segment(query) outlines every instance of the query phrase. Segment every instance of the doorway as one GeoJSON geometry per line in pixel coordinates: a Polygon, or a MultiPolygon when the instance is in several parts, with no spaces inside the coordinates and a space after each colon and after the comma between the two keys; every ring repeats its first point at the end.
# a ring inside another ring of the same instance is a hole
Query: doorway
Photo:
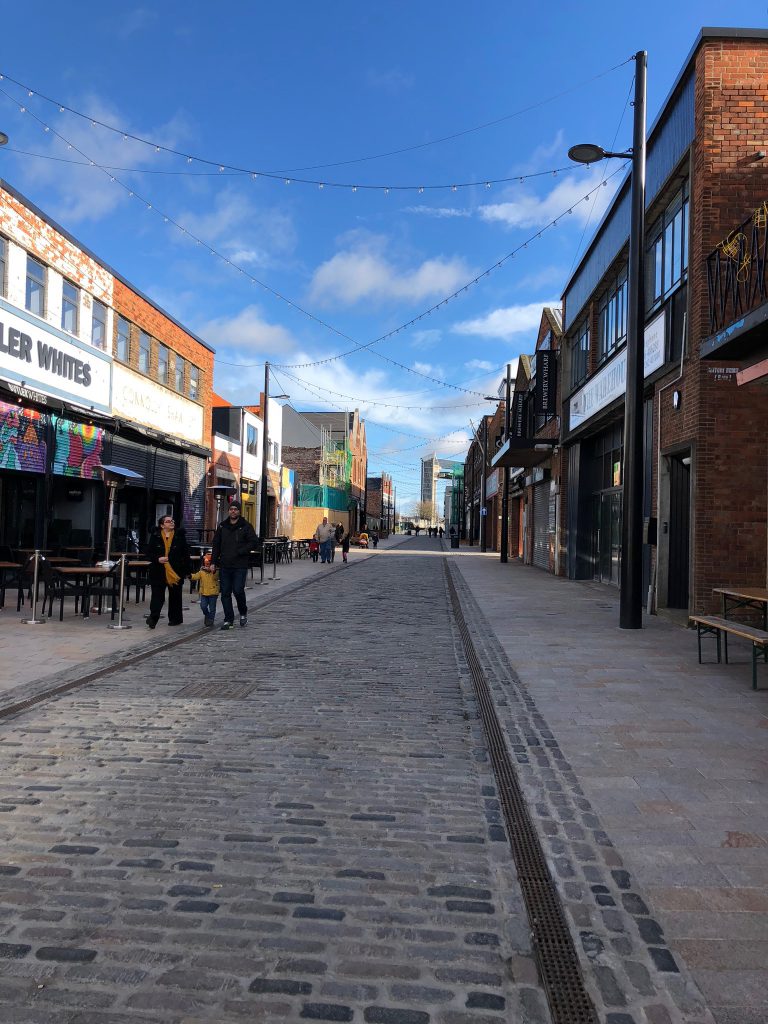
{"type": "Polygon", "coordinates": [[[598,581],[616,586],[620,584],[621,534],[622,524],[622,490],[618,488],[605,491],[595,495],[595,506],[593,520],[595,527],[595,534],[593,540],[593,552],[594,578],[598,581]]]}
{"type": "Polygon", "coordinates": [[[668,584],[667,607],[689,609],[689,557],[690,535],[690,454],[684,453],[669,457],[669,522],[668,545],[668,584]]]}

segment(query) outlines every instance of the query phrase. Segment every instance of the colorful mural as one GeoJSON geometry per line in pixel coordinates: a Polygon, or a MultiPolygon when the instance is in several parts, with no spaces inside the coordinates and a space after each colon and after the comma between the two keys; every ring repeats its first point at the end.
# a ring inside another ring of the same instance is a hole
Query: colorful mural
{"type": "Polygon", "coordinates": [[[100,479],[97,467],[102,461],[105,431],[95,426],[74,423],[64,419],[57,419],[55,430],[55,451],[53,465],[53,474],[84,479],[100,479]]]}
{"type": "Polygon", "coordinates": [[[17,405],[0,402],[0,469],[7,469],[30,472],[45,473],[47,450],[45,439],[46,418],[35,410],[25,409],[17,405]]]}
{"type": "Polygon", "coordinates": [[[281,535],[289,535],[291,530],[293,509],[294,505],[294,471],[282,466],[281,471],[281,479],[278,528],[281,535]]]}

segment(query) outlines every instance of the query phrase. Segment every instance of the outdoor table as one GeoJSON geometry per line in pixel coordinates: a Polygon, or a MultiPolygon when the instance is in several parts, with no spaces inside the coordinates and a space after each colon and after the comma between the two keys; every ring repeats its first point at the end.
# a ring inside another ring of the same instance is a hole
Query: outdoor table
{"type": "Polygon", "coordinates": [[[133,585],[136,591],[135,600],[137,604],[139,601],[139,590],[144,595],[147,582],[147,575],[146,571],[151,565],[150,560],[138,558],[130,561],[126,560],[126,575],[125,579],[126,591],[128,598],[130,598],[130,589],[133,585]]]}
{"type": "Polygon", "coordinates": [[[79,566],[66,566],[56,569],[62,576],[74,578],[85,578],[85,593],[83,597],[83,618],[90,618],[90,589],[95,579],[108,576],[113,570],[102,566],[79,566]]]}
{"type": "Polygon", "coordinates": [[[89,545],[85,546],[65,546],[61,549],[67,551],[80,552],[88,552],[93,550],[93,545],[89,545]]]}
{"type": "Polygon", "coordinates": [[[761,611],[763,622],[763,630],[768,632],[768,589],[756,588],[736,588],[725,587],[713,589],[713,593],[721,596],[723,618],[728,618],[729,605],[731,611],[741,608],[752,608],[761,611]]]}
{"type": "Polygon", "coordinates": [[[20,563],[9,561],[0,561],[0,608],[4,607],[6,584],[6,571],[18,570],[22,568],[20,563]]]}
{"type": "Polygon", "coordinates": [[[38,550],[41,554],[47,554],[53,549],[31,548],[16,548],[14,549],[18,554],[22,554],[28,556],[32,556],[38,550]]]}
{"type": "Polygon", "coordinates": [[[55,567],[70,565],[79,565],[79,558],[60,556],[47,556],[45,560],[55,567]]]}

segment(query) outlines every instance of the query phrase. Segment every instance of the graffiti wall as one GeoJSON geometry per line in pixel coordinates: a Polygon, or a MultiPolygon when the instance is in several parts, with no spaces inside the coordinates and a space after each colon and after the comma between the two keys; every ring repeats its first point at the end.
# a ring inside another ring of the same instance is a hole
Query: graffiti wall
{"type": "Polygon", "coordinates": [[[5,469],[41,473],[45,472],[47,452],[45,437],[46,417],[34,410],[21,408],[21,406],[0,402],[0,469],[5,469]]]}
{"type": "Polygon", "coordinates": [[[55,447],[53,465],[53,474],[86,479],[99,479],[98,466],[102,461],[105,433],[103,429],[90,425],[77,424],[60,418],[56,423],[55,432],[55,447]]]}

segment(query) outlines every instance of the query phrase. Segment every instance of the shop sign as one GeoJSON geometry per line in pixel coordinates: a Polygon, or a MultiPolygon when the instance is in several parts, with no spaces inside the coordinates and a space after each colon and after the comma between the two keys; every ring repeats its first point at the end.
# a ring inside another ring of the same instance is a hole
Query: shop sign
{"type": "Polygon", "coordinates": [[[497,494],[499,483],[499,472],[497,468],[487,476],[486,483],[486,498],[490,499],[497,494]]]}
{"type": "Polygon", "coordinates": [[[12,307],[0,299],[0,373],[25,388],[29,387],[49,396],[54,396],[102,412],[109,412],[111,388],[111,357],[72,338],[22,311],[12,311],[12,307]]]}
{"type": "Polygon", "coordinates": [[[535,411],[537,415],[549,415],[556,414],[556,387],[557,353],[549,349],[541,349],[536,352],[535,362],[536,366],[535,399],[535,411]]]}
{"type": "Polygon", "coordinates": [[[198,444],[203,442],[203,410],[199,405],[173,393],[169,390],[141,375],[132,372],[116,363],[113,368],[113,397],[112,408],[113,414],[153,428],[170,436],[179,437],[198,444]]]}
{"type": "MultiPolygon", "coordinates": [[[[627,350],[625,346],[618,355],[614,358],[570,399],[569,408],[569,429],[575,429],[612,402],[626,393],[627,350]]],[[[645,378],[663,365],[665,354],[665,311],[663,310],[644,330],[644,374],[645,378]]]]}

